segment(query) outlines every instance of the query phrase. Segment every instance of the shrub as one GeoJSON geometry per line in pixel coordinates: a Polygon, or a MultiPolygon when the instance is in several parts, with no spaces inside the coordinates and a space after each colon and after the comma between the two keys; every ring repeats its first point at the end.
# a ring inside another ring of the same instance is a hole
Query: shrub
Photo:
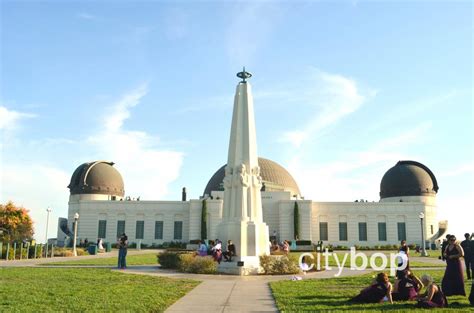
{"type": "Polygon", "coordinates": [[[294,257],[282,256],[271,256],[265,255],[260,257],[260,264],[263,269],[265,274],[296,274],[300,272],[299,266],[298,265],[297,260],[293,260],[294,257]]]}
{"type": "Polygon", "coordinates": [[[157,260],[161,267],[167,269],[177,269],[179,265],[179,254],[183,254],[188,252],[178,252],[166,251],[157,255],[157,260]]]}
{"type": "Polygon", "coordinates": [[[217,272],[217,264],[211,256],[200,257],[193,254],[188,253],[188,254],[179,254],[178,270],[182,272],[202,274],[213,274],[217,272]]]}
{"type": "Polygon", "coordinates": [[[200,240],[198,239],[193,239],[195,240],[190,240],[190,242],[188,243],[193,244],[199,244],[200,242],[200,240]]]}

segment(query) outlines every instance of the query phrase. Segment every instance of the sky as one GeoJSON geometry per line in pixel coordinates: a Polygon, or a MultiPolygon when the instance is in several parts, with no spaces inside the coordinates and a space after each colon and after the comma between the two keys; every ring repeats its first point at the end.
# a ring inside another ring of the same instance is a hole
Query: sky
{"type": "Polygon", "coordinates": [[[437,197],[440,219],[448,219],[451,233],[474,232],[473,29],[473,4],[468,1],[151,1],[0,1],[0,203],[11,201],[28,209],[35,222],[35,235],[38,240],[45,240],[47,208],[51,207],[49,237],[56,237],[57,218],[67,216],[70,177],[76,167],[85,162],[96,160],[111,160],[123,176],[127,195],[145,200],[181,200],[181,188],[186,186],[189,198],[199,198],[212,174],[226,162],[234,92],[239,79],[234,75],[244,67],[254,75],[250,80],[253,88],[259,155],[283,165],[295,178],[305,198],[317,201],[379,200],[380,182],[385,172],[401,160],[415,160],[429,167],[435,174],[440,188],[437,197]]]}

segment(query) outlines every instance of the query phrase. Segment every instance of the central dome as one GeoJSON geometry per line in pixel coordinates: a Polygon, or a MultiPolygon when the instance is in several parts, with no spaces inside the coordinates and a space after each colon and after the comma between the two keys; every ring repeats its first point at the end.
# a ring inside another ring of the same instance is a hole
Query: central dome
{"type": "MultiPolygon", "coordinates": [[[[258,162],[263,183],[265,187],[265,191],[287,191],[291,192],[291,195],[300,195],[300,191],[296,182],[287,170],[276,162],[263,158],[258,158],[258,162]]],[[[225,164],[222,167],[218,169],[208,182],[203,195],[210,195],[212,191],[224,191],[223,180],[225,176],[225,164]]]]}

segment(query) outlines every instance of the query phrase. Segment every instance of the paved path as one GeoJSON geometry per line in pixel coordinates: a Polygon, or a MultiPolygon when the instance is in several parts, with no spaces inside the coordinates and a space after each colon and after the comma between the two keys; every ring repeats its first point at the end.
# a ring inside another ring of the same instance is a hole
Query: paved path
{"type": "MultiPolygon", "coordinates": [[[[26,267],[33,266],[50,263],[59,262],[63,262],[79,260],[94,259],[103,258],[118,257],[118,250],[113,249],[112,252],[104,253],[100,253],[96,255],[89,255],[73,257],[64,257],[42,258],[35,259],[11,260],[8,261],[4,260],[0,260],[0,267],[26,267]]],[[[128,255],[148,254],[153,253],[157,253],[161,250],[138,250],[128,249],[128,255]]]]}

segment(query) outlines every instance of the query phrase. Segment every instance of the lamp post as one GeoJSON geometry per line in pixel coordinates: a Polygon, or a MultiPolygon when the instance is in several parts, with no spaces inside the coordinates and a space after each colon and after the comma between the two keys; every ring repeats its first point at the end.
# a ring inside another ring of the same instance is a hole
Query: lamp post
{"type": "Polygon", "coordinates": [[[74,256],[77,256],[76,244],[77,234],[77,227],[79,216],[80,215],[76,212],[74,215],[74,229],[73,246],[73,252],[74,256]]]}
{"type": "Polygon", "coordinates": [[[48,234],[49,220],[49,216],[52,210],[49,206],[46,210],[47,212],[47,219],[46,228],[45,243],[48,243],[48,234]]]}
{"type": "Polygon", "coordinates": [[[49,218],[50,212],[53,210],[49,207],[46,209],[47,213],[47,217],[46,230],[45,241],[46,247],[46,251],[44,252],[46,252],[45,256],[47,257],[48,253],[48,234],[49,222],[49,218]]]}
{"type": "Polygon", "coordinates": [[[422,240],[421,246],[422,250],[421,252],[421,256],[425,257],[428,256],[427,251],[426,253],[425,243],[424,226],[423,219],[424,221],[424,213],[422,212],[421,211],[419,215],[421,226],[421,242],[422,240]]]}

